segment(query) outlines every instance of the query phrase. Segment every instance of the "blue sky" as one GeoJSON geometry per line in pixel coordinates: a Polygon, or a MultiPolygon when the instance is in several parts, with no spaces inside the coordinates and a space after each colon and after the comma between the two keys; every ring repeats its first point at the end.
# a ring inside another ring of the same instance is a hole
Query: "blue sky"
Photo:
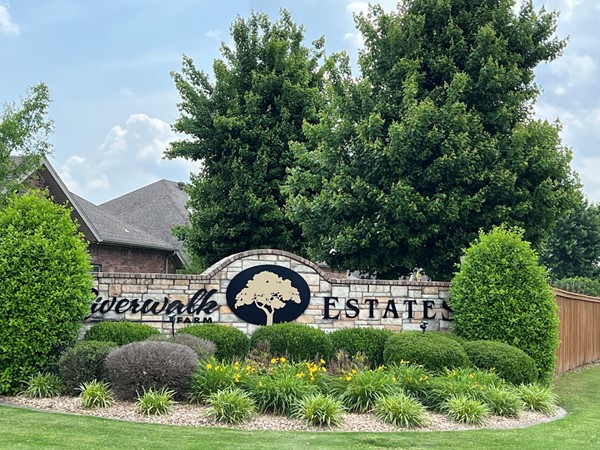
{"type": "MultiPolygon", "coordinates": [[[[71,190],[95,203],[101,203],[162,178],[187,182],[190,171],[197,172],[198,164],[180,160],[162,160],[162,152],[175,137],[169,126],[178,116],[177,104],[179,99],[169,72],[179,70],[183,53],[192,57],[198,67],[211,74],[213,60],[219,57],[219,43],[229,40],[229,26],[238,15],[246,18],[251,10],[267,12],[274,21],[281,7],[288,9],[297,23],[304,24],[309,42],[324,34],[328,53],[346,49],[355,65],[361,38],[354,29],[353,14],[366,10],[366,2],[345,0],[247,1],[222,0],[218,2],[183,0],[158,1],[152,0],[87,1],[79,0],[0,0],[0,59],[3,68],[0,80],[0,103],[18,101],[26,92],[28,87],[43,81],[50,86],[53,101],[50,114],[56,126],[51,140],[55,149],[50,161],[71,190]]],[[[592,201],[600,202],[600,154],[595,148],[600,139],[600,41],[597,37],[600,26],[600,0],[535,0],[533,4],[561,12],[557,32],[559,37],[569,37],[569,44],[560,60],[538,67],[537,80],[544,90],[535,108],[537,116],[552,121],[561,118],[563,142],[574,152],[573,166],[579,173],[586,193],[592,201]]],[[[394,7],[395,1],[385,0],[380,3],[388,10],[394,7]]]]}

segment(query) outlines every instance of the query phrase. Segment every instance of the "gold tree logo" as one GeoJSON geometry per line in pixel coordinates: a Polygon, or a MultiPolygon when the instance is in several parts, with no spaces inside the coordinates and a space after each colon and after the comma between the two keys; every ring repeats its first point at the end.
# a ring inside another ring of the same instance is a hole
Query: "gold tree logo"
{"type": "Polygon", "coordinates": [[[272,325],[275,311],[284,308],[289,302],[300,303],[301,299],[299,291],[294,287],[289,279],[285,279],[270,271],[263,271],[256,274],[248,281],[246,285],[235,297],[235,308],[250,305],[254,305],[264,312],[266,316],[266,325],[272,325]]]}

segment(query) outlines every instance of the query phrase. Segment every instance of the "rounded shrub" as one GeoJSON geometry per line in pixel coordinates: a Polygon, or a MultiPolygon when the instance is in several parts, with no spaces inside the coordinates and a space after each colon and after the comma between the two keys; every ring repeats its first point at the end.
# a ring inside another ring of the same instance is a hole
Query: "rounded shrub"
{"type": "Polygon", "coordinates": [[[111,351],[115,349],[115,345],[107,342],[95,341],[78,341],[74,346],[62,354],[58,363],[59,375],[63,382],[63,388],[65,393],[72,395],[77,394],[81,385],[95,380],[100,381],[108,381],[108,371],[105,364],[106,358],[111,351]]]}
{"type": "Polygon", "coordinates": [[[152,336],[160,334],[157,329],[149,325],[125,321],[111,322],[110,321],[93,324],[84,336],[84,340],[91,340],[107,342],[111,342],[119,346],[125,345],[134,342],[144,341],[152,336]]]}
{"type": "Polygon", "coordinates": [[[164,388],[174,391],[177,397],[181,399],[185,397],[192,376],[196,368],[198,358],[195,352],[187,346],[172,343],[157,341],[145,341],[128,344],[112,351],[106,359],[106,363],[112,388],[117,398],[125,400],[133,400],[149,389],[158,390],[164,388]]]}
{"type": "Polygon", "coordinates": [[[83,237],[72,220],[68,208],[54,203],[41,192],[30,192],[23,195],[10,196],[0,210],[0,394],[16,392],[27,378],[39,372],[54,371],[60,355],[74,343],[84,318],[89,314],[89,304],[92,299],[92,283],[91,268],[83,237]]]}
{"type": "Polygon", "coordinates": [[[384,363],[383,355],[385,342],[392,334],[390,330],[371,328],[345,328],[333,332],[329,335],[332,341],[334,352],[345,350],[351,357],[359,353],[364,354],[372,368],[376,368],[384,363]]]}
{"type": "Polygon", "coordinates": [[[440,333],[404,332],[392,335],[386,342],[384,352],[384,360],[386,364],[400,364],[408,362],[424,366],[427,370],[440,371],[446,368],[450,368],[467,367],[469,364],[466,352],[462,346],[455,340],[447,337],[440,333]]]}
{"type": "Polygon", "coordinates": [[[479,340],[481,341],[468,341],[463,344],[468,357],[472,365],[480,369],[494,369],[497,374],[503,379],[515,385],[532,383],[537,380],[537,368],[534,360],[523,351],[513,346],[500,342],[479,340]]]}
{"type": "Polygon", "coordinates": [[[331,338],[326,332],[306,325],[294,323],[281,323],[273,325],[266,326],[256,329],[251,337],[251,343],[252,347],[256,347],[261,342],[265,341],[269,343],[269,347],[272,354],[281,356],[285,355],[292,360],[297,361],[311,360],[318,357],[326,359],[330,358],[333,354],[333,346],[331,338]]]}
{"type": "Polygon", "coordinates": [[[250,339],[240,330],[234,327],[217,324],[212,324],[193,325],[179,330],[178,333],[188,334],[214,342],[216,346],[215,357],[220,360],[228,360],[245,358],[250,348],[250,339]]]}
{"type": "Polygon", "coordinates": [[[522,232],[499,227],[488,233],[481,233],[476,241],[466,250],[458,272],[452,280],[450,303],[453,309],[454,327],[456,334],[468,340],[490,340],[503,342],[519,348],[532,357],[536,364],[541,382],[549,382],[555,369],[558,343],[558,326],[557,307],[548,280],[546,269],[539,264],[537,255],[522,238],[522,232]]]}
{"type": "Polygon", "coordinates": [[[161,334],[149,337],[149,340],[157,340],[175,343],[178,344],[185,345],[193,350],[197,353],[199,359],[209,359],[215,356],[216,348],[216,344],[211,341],[197,337],[191,334],[183,333],[178,333],[173,336],[169,336],[161,334]]]}

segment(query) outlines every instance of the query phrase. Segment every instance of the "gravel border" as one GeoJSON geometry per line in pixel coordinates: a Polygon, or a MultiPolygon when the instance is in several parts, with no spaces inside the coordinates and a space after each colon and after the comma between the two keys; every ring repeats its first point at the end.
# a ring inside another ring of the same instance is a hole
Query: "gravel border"
{"type": "Polygon", "coordinates": [[[33,399],[22,396],[10,397],[0,397],[1,405],[39,410],[49,412],[73,414],[136,422],[202,427],[222,427],[243,430],[273,430],[300,431],[377,432],[419,431],[423,432],[440,431],[452,431],[482,429],[500,429],[521,428],[560,419],[566,416],[566,411],[559,407],[555,415],[548,416],[538,412],[524,411],[519,419],[491,416],[480,426],[466,425],[451,421],[441,414],[426,412],[429,425],[409,430],[397,427],[378,421],[373,414],[363,414],[345,413],[344,422],[340,427],[322,428],[310,426],[299,420],[280,416],[262,414],[241,425],[229,425],[215,422],[205,416],[206,407],[184,403],[175,403],[169,415],[159,416],[148,416],[137,413],[132,402],[117,401],[112,407],[87,409],[82,406],[79,398],[62,396],[49,398],[33,399]]]}

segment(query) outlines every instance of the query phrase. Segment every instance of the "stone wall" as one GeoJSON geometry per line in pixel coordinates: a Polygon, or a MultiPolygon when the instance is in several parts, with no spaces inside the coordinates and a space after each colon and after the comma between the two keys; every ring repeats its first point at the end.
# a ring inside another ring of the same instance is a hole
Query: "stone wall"
{"type": "MultiPolygon", "coordinates": [[[[281,277],[271,274],[271,281],[287,287],[289,296],[270,304],[279,306],[274,315],[276,323],[288,307],[306,308],[294,321],[330,331],[347,327],[374,327],[395,330],[418,330],[423,318],[428,322],[427,330],[447,329],[450,324],[451,314],[445,302],[449,294],[449,283],[388,280],[362,280],[334,277],[315,264],[298,256],[278,250],[253,250],[228,257],[198,275],[99,273],[95,275],[95,284],[98,294],[92,306],[94,312],[87,323],[99,320],[133,320],[148,323],[166,332],[195,323],[214,322],[234,326],[249,334],[259,326],[242,319],[231,310],[233,306],[237,313],[253,311],[260,320],[265,320],[266,315],[250,300],[243,306],[227,301],[228,296],[239,300],[239,291],[228,294],[238,282],[230,283],[235,277],[250,273],[246,278],[251,280],[253,271],[264,273],[277,268],[294,272],[305,281],[310,293],[303,306],[299,293],[303,290],[281,277]],[[169,319],[169,313],[175,313],[174,324],[169,319]]],[[[240,286],[248,287],[251,283],[244,278],[240,286]]],[[[259,298],[261,294],[255,294],[254,299],[259,298]]]]}

